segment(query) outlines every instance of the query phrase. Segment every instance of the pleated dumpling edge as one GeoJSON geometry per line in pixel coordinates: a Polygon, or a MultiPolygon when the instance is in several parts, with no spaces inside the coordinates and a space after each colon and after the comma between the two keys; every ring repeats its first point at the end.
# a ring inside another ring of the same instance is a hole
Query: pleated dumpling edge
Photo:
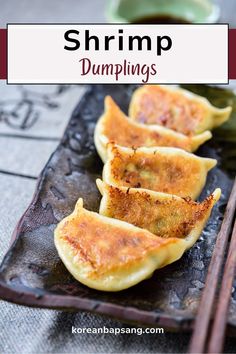
{"type": "Polygon", "coordinates": [[[177,195],[183,197],[190,197],[195,200],[200,194],[205,184],[208,172],[217,165],[217,160],[209,158],[203,158],[177,148],[165,147],[132,149],[119,146],[110,143],[107,151],[108,159],[104,166],[102,175],[104,181],[115,186],[121,186],[137,188],[142,188],[177,195]]]}
{"type": "Polygon", "coordinates": [[[175,86],[155,85],[143,85],[135,90],[132,96],[129,107],[129,115],[134,121],[149,124],[155,124],[167,127],[181,133],[188,135],[194,135],[199,134],[207,130],[211,130],[221,125],[229,119],[233,107],[218,108],[212,105],[207,99],[192,92],[175,86]]]}
{"type": "Polygon", "coordinates": [[[185,239],[188,244],[187,249],[191,247],[198,239],[211,213],[212,209],[219,199],[221,195],[221,189],[217,188],[214,192],[201,202],[195,202],[189,199],[179,197],[174,195],[152,191],[144,189],[140,189],[123,187],[115,187],[97,179],[96,182],[102,196],[99,213],[105,216],[114,218],[134,224],[134,225],[145,229],[162,238],[169,238],[173,237],[185,239]]]}
{"type": "Polygon", "coordinates": [[[185,135],[164,127],[156,125],[147,125],[138,123],[129,118],[123,113],[110,96],[105,97],[105,110],[101,117],[99,118],[95,128],[94,139],[96,148],[103,162],[105,162],[107,158],[107,145],[111,142],[121,146],[133,148],[144,147],[155,147],[160,146],[165,147],[176,147],[191,152],[195,151],[201,145],[212,137],[211,131],[206,131],[201,134],[191,137],[185,135]]]}
{"type": "Polygon", "coordinates": [[[76,280],[93,289],[105,291],[120,291],[128,288],[151,276],[156,269],[161,268],[177,260],[181,257],[188,246],[188,244],[185,240],[176,238],[163,239],[154,235],[148,231],[141,229],[123,221],[109,218],[83,208],[83,202],[80,198],[76,205],[74,212],[59,223],[54,232],[54,242],[60,258],[68,270],[76,280]]]}

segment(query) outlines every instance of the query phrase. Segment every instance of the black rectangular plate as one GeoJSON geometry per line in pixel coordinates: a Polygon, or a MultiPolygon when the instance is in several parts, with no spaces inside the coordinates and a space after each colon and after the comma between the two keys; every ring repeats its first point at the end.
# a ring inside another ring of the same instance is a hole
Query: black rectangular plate
{"type": "MultiPolygon", "coordinates": [[[[93,290],[74,280],[60,260],[53,243],[53,232],[56,225],[62,218],[71,213],[78,197],[84,198],[85,206],[88,210],[98,211],[100,196],[95,184],[95,179],[101,175],[103,165],[96,152],[93,140],[93,134],[96,121],[103,111],[104,97],[110,94],[126,113],[130,98],[136,85],[94,85],[90,86],[74,111],[59,146],[53,154],[39,177],[37,187],[32,202],[20,220],[14,232],[12,244],[0,267],[0,298],[28,306],[92,311],[126,321],[144,325],[161,326],[171,329],[190,330],[195,316],[217,233],[219,229],[232,185],[233,161],[235,164],[235,145],[231,142],[222,144],[222,131],[215,134],[215,138],[199,149],[198,155],[217,158],[219,166],[210,172],[201,199],[218,187],[222,189],[222,197],[215,207],[208,223],[198,242],[177,262],[160,270],[156,271],[152,277],[129,289],[118,293],[106,293],[93,290]]],[[[220,106],[228,103],[235,104],[235,97],[231,91],[199,85],[187,87],[207,97],[220,106]]],[[[236,328],[236,295],[233,291],[230,312],[228,322],[231,329],[236,328]]]]}

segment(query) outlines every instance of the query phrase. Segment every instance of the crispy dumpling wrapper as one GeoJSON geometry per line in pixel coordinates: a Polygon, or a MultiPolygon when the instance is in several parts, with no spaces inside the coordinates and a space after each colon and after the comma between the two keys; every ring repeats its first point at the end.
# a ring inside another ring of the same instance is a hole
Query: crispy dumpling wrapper
{"type": "Polygon", "coordinates": [[[151,125],[155,124],[169,128],[189,136],[199,134],[207,130],[211,130],[221,125],[229,119],[233,107],[228,107],[220,109],[215,107],[205,98],[183,89],[176,87],[157,85],[144,85],[134,91],[130,104],[129,110],[129,114],[132,119],[137,122],[151,125]]]}
{"type": "Polygon", "coordinates": [[[219,200],[221,194],[221,190],[217,189],[208,197],[203,201],[198,203],[193,201],[189,198],[181,198],[173,195],[150,191],[151,190],[122,187],[115,187],[107,184],[98,179],[97,185],[103,197],[102,198],[99,211],[102,215],[128,222],[138,227],[146,229],[159,237],[166,238],[175,237],[188,239],[190,248],[201,233],[203,228],[209,217],[214,204],[219,200]]]}
{"type": "Polygon", "coordinates": [[[107,145],[112,142],[118,145],[131,148],[145,147],[153,147],[162,146],[177,147],[185,150],[191,152],[195,151],[201,145],[212,137],[211,131],[205,131],[204,133],[191,137],[186,136],[164,127],[156,125],[147,125],[138,123],[133,120],[128,118],[120,109],[112,99],[108,95],[105,99],[105,112],[99,119],[96,125],[94,136],[94,139],[97,150],[104,163],[107,158],[107,145]]]}
{"type": "MultiPolygon", "coordinates": [[[[192,242],[187,239],[175,238],[177,237],[165,238],[157,237],[148,231],[134,226],[125,222],[103,216],[97,213],[91,212],[83,208],[83,202],[80,198],[76,205],[74,212],[60,222],[55,230],[54,242],[60,257],[70,273],[80,282],[94,289],[106,291],[119,291],[130,287],[151,276],[156,269],[163,267],[179,259],[192,242]]],[[[194,231],[189,237],[195,238],[194,231]]]]}
{"type": "Polygon", "coordinates": [[[183,197],[190,197],[195,200],[200,194],[205,184],[208,171],[214,167],[217,162],[215,159],[199,157],[180,149],[167,147],[151,148],[139,148],[135,150],[111,144],[108,147],[108,159],[103,170],[103,180],[107,183],[116,186],[123,186],[128,187],[149,189],[155,191],[172,194],[183,197]]]}

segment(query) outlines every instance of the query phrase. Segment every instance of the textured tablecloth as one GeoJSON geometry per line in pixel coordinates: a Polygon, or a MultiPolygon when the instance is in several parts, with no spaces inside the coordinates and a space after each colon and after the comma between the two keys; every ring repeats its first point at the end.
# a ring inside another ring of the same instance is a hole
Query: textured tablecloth
{"type": "MultiPolygon", "coordinates": [[[[0,215],[0,262],[7,250],[11,234],[17,221],[29,203],[34,190],[37,176],[56,147],[69,118],[71,112],[81,96],[85,88],[80,86],[7,86],[5,82],[1,82],[0,87],[0,215]]],[[[186,352],[189,336],[181,333],[149,334],[138,335],[134,334],[115,335],[111,334],[71,334],[71,327],[126,327],[126,324],[83,312],[71,313],[59,311],[35,309],[18,306],[0,300],[0,354],[79,353],[165,353],[186,352]]],[[[104,0],[58,0],[37,0],[0,0],[0,27],[4,27],[7,22],[104,22],[104,0]]],[[[236,6],[235,0],[221,1],[223,5],[222,22],[236,22],[235,14],[236,6]]],[[[232,353],[236,352],[236,339],[227,339],[225,351],[232,353]]]]}

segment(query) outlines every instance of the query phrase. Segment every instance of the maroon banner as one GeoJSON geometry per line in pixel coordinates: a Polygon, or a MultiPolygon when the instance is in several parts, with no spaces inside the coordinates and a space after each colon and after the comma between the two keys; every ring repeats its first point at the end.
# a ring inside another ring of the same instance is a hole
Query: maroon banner
{"type": "Polygon", "coordinates": [[[229,79],[236,79],[236,29],[230,29],[229,32],[229,79]]]}
{"type": "MultiPolygon", "coordinates": [[[[5,29],[0,29],[0,79],[7,79],[7,30],[5,29]]],[[[230,29],[229,32],[229,79],[236,79],[236,29],[230,29]]]]}
{"type": "Polygon", "coordinates": [[[7,30],[5,29],[0,29],[0,79],[6,79],[7,77],[7,30]]]}

